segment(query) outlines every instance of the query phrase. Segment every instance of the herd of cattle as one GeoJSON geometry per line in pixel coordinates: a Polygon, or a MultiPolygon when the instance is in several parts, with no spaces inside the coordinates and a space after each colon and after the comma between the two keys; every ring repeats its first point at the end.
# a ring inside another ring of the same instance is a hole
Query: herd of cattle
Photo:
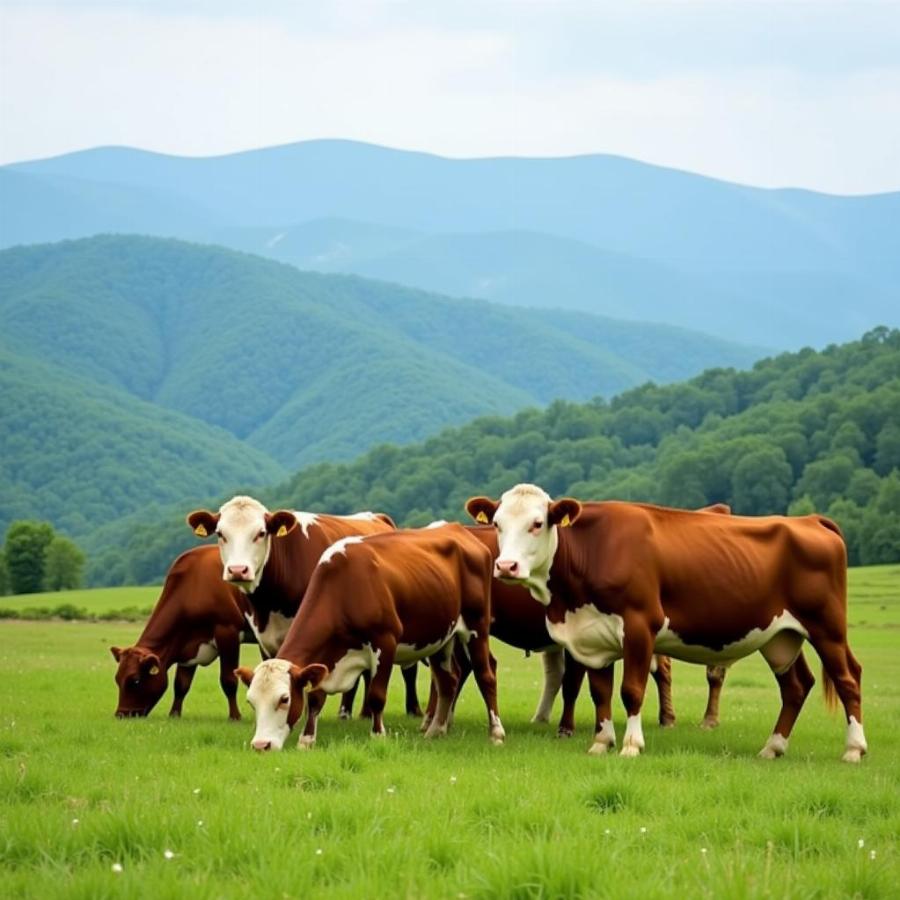
{"type": "Polygon", "coordinates": [[[239,495],[214,512],[194,511],[186,519],[198,537],[217,536],[218,546],[202,545],[177,557],[168,574],[159,600],[135,647],[111,649],[117,662],[118,716],[146,716],[166,690],[170,666],[177,665],[171,714],[178,716],[197,667],[220,658],[220,681],[232,719],[240,719],[236,698],[239,679],[245,682],[257,722],[251,746],[259,751],[280,749],[307,707],[300,748],[315,744],[317,719],[327,694],[343,693],[339,715],[349,717],[360,676],[366,684],[364,714],[372,716],[372,734],[384,734],[383,712],[392,666],[401,666],[406,684],[406,712],[421,716],[414,677],[420,660],[431,668],[431,692],[422,727],[427,738],[446,734],[461,684],[471,672],[486,705],[490,741],[501,744],[506,737],[497,706],[496,663],[489,650],[490,637],[544,657],[544,687],[533,721],[548,721],[555,695],[564,694],[559,735],[573,734],[575,701],[586,672],[597,717],[590,753],[605,753],[617,745],[612,720],[613,662],[623,659],[621,697],[628,716],[620,754],[634,757],[644,749],[641,708],[649,674],[658,682],[660,724],[673,724],[670,656],[706,666],[710,692],[703,726],[717,725],[719,695],[727,666],[759,649],[781,690],[782,710],[760,756],[771,759],[784,754],[793,725],[815,680],[801,650],[805,638],[821,658],[826,700],[843,703],[847,724],[844,760],[857,763],[867,750],[861,715],[860,667],[847,644],[846,549],[838,527],[825,517],[738,517],[722,505],[692,512],[637,503],[555,500],[535,485],[519,484],[496,500],[476,496],[465,505],[477,525],[438,523],[419,529],[396,529],[390,517],[375,512],[340,516],[269,510],[252,498],[239,495]],[[264,660],[254,669],[239,666],[240,644],[257,642],[264,660]]]}

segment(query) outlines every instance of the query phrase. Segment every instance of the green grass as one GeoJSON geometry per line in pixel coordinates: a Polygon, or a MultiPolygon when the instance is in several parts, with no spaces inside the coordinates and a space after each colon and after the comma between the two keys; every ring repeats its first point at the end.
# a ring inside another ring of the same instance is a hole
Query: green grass
{"type": "MultiPolygon", "coordinates": [[[[5,897],[416,897],[645,897],[775,898],[897,897],[900,821],[900,652],[900,566],[852,572],[851,644],[864,666],[864,698],[870,754],[858,768],[841,763],[844,721],[825,712],[819,687],[810,695],[785,758],[771,763],[755,758],[778,715],[778,691],[762,660],[754,657],[733,667],[723,693],[721,727],[713,733],[697,729],[706,699],[702,668],[675,664],[674,689],[678,726],[664,731],[655,727],[656,698],[645,704],[646,754],[637,760],[587,756],[593,714],[586,691],[579,704],[576,737],[559,742],[552,728],[529,724],[541,678],[540,662],[497,644],[506,746],[490,747],[480,699],[469,685],[447,740],[425,744],[402,710],[400,678],[391,687],[385,741],[369,739],[367,722],[337,722],[335,701],[326,706],[316,751],[257,755],[247,748],[253,720],[229,724],[213,670],[200,671],[180,721],[166,718],[167,698],[148,720],[114,720],[115,690],[109,644],[131,644],[140,628],[134,624],[0,622],[0,893],[5,897]]],[[[119,603],[102,592],[88,592],[79,603],[119,603]]],[[[617,702],[616,725],[621,740],[625,716],[617,702]]],[[[252,648],[244,648],[244,661],[256,662],[252,648]]]]}
{"type": "Polygon", "coordinates": [[[106,615],[119,611],[128,611],[128,618],[132,619],[138,610],[142,613],[141,619],[145,621],[159,597],[160,586],[145,586],[76,590],[54,593],[48,592],[0,597],[0,617],[13,611],[21,618],[33,617],[36,611],[53,610],[62,606],[75,608],[81,613],[77,618],[106,615]]]}

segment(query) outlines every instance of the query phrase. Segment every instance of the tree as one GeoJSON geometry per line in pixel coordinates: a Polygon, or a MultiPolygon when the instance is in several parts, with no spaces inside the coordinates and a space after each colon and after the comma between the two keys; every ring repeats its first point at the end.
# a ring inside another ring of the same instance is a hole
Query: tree
{"type": "Polygon", "coordinates": [[[875,458],[873,467],[878,474],[887,475],[891,470],[896,468],[900,469],[900,426],[892,422],[885,425],[877,435],[875,458]]]}
{"type": "Polygon", "coordinates": [[[11,593],[16,594],[39,592],[43,588],[46,550],[54,536],[53,528],[49,523],[26,520],[12,522],[7,532],[5,546],[5,556],[11,593]]]}
{"type": "Polygon", "coordinates": [[[3,596],[9,593],[9,584],[8,575],[5,558],[5,554],[0,547],[0,596],[3,596]]]}
{"type": "Polygon", "coordinates": [[[71,590],[81,586],[85,559],[84,554],[74,542],[61,535],[56,535],[47,547],[45,559],[44,588],[50,591],[71,590]]]}
{"type": "Polygon", "coordinates": [[[752,451],[744,455],[735,467],[732,478],[733,487],[732,492],[735,511],[742,514],[757,515],[778,514],[783,513],[786,507],[793,478],[793,471],[781,447],[770,447],[752,451]]]}

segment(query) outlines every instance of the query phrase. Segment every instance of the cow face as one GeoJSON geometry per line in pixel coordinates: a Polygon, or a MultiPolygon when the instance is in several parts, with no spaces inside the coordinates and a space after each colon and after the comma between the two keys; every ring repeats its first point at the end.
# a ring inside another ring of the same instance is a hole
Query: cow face
{"type": "Polygon", "coordinates": [[[206,537],[211,534],[216,534],[223,565],[223,579],[251,594],[258,586],[271,549],[271,539],[286,536],[297,524],[297,518],[291,511],[281,510],[271,513],[259,502],[249,497],[237,496],[221,507],[217,514],[201,509],[187,515],[187,522],[198,537],[206,537]]]}
{"type": "Polygon", "coordinates": [[[304,690],[317,688],[328,672],[324,665],[312,664],[302,669],[286,660],[276,658],[261,662],[254,671],[242,666],[234,672],[248,687],[247,698],[254,710],[256,721],[256,731],[251,743],[252,748],[259,751],[281,750],[293,727],[302,714],[304,705],[304,690]]]}
{"type": "Polygon", "coordinates": [[[165,692],[167,685],[167,675],[157,655],[141,647],[136,646],[128,648],[111,647],[111,653],[118,663],[115,679],[119,689],[118,705],[116,711],[116,717],[140,717],[148,715],[165,692]]]}
{"type": "Polygon", "coordinates": [[[576,500],[564,498],[554,502],[545,491],[531,484],[520,484],[504,493],[498,502],[485,497],[471,498],[466,505],[467,511],[478,522],[493,523],[496,529],[499,552],[494,564],[494,576],[505,581],[522,584],[528,587],[534,597],[546,605],[550,598],[547,582],[558,544],[558,527],[566,527],[577,519],[582,507],[576,500]]]}

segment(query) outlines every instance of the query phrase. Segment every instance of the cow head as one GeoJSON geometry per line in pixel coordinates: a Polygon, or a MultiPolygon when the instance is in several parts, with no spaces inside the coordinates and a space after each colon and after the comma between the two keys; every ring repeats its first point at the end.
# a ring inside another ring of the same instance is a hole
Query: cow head
{"type": "Polygon", "coordinates": [[[301,668],[286,660],[275,658],[260,663],[254,671],[242,666],[234,672],[248,686],[247,699],[254,710],[256,721],[256,731],[251,743],[252,748],[259,751],[281,750],[292,728],[301,716],[304,708],[304,690],[315,690],[328,673],[327,667],[319,664],[312,664],[301,668]]]}
{"type": "Polygon", "coordinates": [[[236,496],[221,507],[217,514],[204,510],[197,510],[187,515],[187,523],[198,537],[205,537],[216,534],[223,565],[223,579],[248,593],[252,593],[258,586],[271,549],[271,539],[286,536],[298,523],[294,513],[283,509],[271,513],[255,499],[244,496],[236,496]]]}
{"type": "Polygon", "coordinates": [[[118,663],[115,679],[119,689],[118,705],[116,711],[116,717],[147,716],[165,692],[167,685],[167,674],[156,654],[142,647],[135,646],[127,648],[111,647],[111,653],[118,663]]]}
{"type": "Polygon", "coordinates": [[[558,528],[568,526],[577,519],[581,512],[581,503],[568,497],[553,502],[548,494],[540,488],[529,484],[519,484],[504,493],[498,502],[485,497],[471,498],[466,505],[467,512],[478,522],[495,524],[499,552],[494,564],[494,577],[527,586],[534,597],[546,605],[551,601],[547,582],[558,544],[558,528]]]}

